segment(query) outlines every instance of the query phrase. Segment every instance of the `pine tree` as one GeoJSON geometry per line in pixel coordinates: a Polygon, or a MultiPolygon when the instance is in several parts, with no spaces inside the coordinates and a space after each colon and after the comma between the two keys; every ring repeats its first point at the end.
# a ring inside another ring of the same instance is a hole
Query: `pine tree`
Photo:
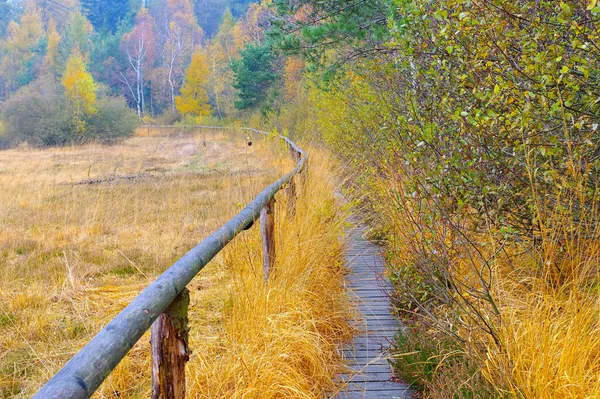
{"type": "Polygon", "coordinates": [[[193,54],[191,62],[185,76],[185,81],[180,90],[181,95],[175,97],[175,101],[177,110],[184,115],[190,115],[196,117],[196,123],[199,123],[202,117],[210,115],[212,111],[211,107],[208,103],[208,94],[206,87],[208,80],[209,74],[207,56],[198,51],[193,54]]]}
{"type": "Polygon", "coordinates": [[[120,20],[131,18],[130,2],[121,0],[80,0],[82,6],[86,13],[87,17],[97,31],[107,31],[112,33],[116,33],[120,20]]]}
{"type": "Polygon", "coordinates": [[[241,110],[258,106],[266,100],[268,95],[268,91],[278,76],[275,70],[274,65],[275,57],[268,46],[258,46],[250,44],[240,52],[241,59],[234,61],[231,66],[234,73],[234,81],[233,86],[237,91],[238,100],[235,103],[235,107],[241,110]]]}

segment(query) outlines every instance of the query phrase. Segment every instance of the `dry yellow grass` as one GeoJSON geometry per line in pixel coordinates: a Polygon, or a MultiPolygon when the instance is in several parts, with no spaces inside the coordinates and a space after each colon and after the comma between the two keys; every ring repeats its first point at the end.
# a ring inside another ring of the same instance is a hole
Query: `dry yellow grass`
{"type": "Polygon", "coordinates": [[[587,218],[595,220],[595,209],[592,216],[583,214],[582,220],[578,223],[562,210],[547,216],[544,221],[564,226],[564,230],[545,228],[541,256],[545,261],[543,266],[532,264],[531,259],[523,255],[518,268],[508,275],[504,274],[499,276],[496,290],[502,317],[498,330],[501,345],[491,342],[487,346],[487,358],[483,369],[488,379],[496,384],[504,396],[512,398],[539,399],[563,398],[568,399],[583,399],[600,398],[600,277],[598,266],[600,262],[600,244],[597,239],[588,237],[598,237],[598,228],[595,223],[587,222],[587,218]],[[532,271],[542,269],[542,273],[532,271]]]}
{"type": "MultiPolygon", "coordinates": [[[[204,137],[156,138],[134,138],[121,145],[108,147],[94,146],[40,150],[19,149],[0,152],[0,294],[3,299],[0,308],[0,397],[29,396],[134,296],[176,259],[236,212],[245,203],[281,173],[282,165],[272,153],[261,148],[260,143],[249,148],[243,140],[233,140],[222,134],[208,136],[204,147],[204,137]],[[72,184],[90,179],[109,179],[123,175],[141,175],[137,180],[120,179],[94,184],[72,184]]],[[[194,281],[195,288],[204,287],[205,303],[196,312],[207,326],[217,315],[213,287],[224,273],[217,268],[211,268],[194,281]]]]}
{"type": "MultiPolygon", "coordinates": [[[[202,346],[190,363],[191,397],[207,398],[323,398],[336,389],[333,379],[343,368],[337,346],[351,337],[352,331],[348,323],[350,307],[343,283],[342,246],[341,238],[345,214],[339,209],[333,194],[335,189],[331,166],[325,157],[312,150],[308,180],[302,185],[296,215],[286,215],[285,196],[279,195],[276,210],[276,241],[277,259],[275,269],[267,286],[263,284],[260,241],[257,229],[252,230],[224,252],[224,260],[230,282],[226,298],[226,313],[221,332],[214,341],[202,346]]],[[[192,342],[199,342],[195,336],[192,342]]]]}
{"type": "MultiPolygon", "coordinates": [[[[0,232],[0,385],[0,397],[28,397],[166,267],[238,211],[265,186],[290,169],[286,148],[268,140],[255,139],[252,148],[243,141],[218,132],[201,133],[193,137],[137,137],[113,147],[92,146],[41,150],[19,149],[0,152],[0,218],[3,228],[0,232]],[[136,175],[135,179],[113,178],[136,175]]],[[[333,174],[319,156],[314,159],[315,168],[302,191],[296,216],[285,216],[285,195],[279,193],[277,209],[277,270],[267,289],[261,284],[261,252],[257,226],[241,235],[191,282],[190,345],[193,352],[188,367],[189,397],[292,397],[315,398],[334,388],[332,378],[341,366],[336,345],[351,334],[346,319],[349,309],[341,283],[342,271],[339,261],[342,217],[333,200],[333,174]]],[[[94,396],[100,398],[149,398],[150,384],[149,334],[142,338],[94,396]]]]}
{"type": "MultiPolygon", "coordinates": [[[[484,258],[492,260],[490,270],[490,290],[498,310],[497,316],[487,301],[475,295],[483,292],[475,272],[485,266],[480,259],[458,246],[452,247],[455,257],[450,260],[448,271],[461,286],[472,290],[462,290],[460,306],[437,305],[431,312],[440,324],[429,323],[415,324],[425,336],[413,339],[419,345],[414,353],[409,346],[402,347],[408,354],[425,353],[435,368],[419,376],[419,382],[427,389],[426,397],[438,399],[456,398],[564,399],[585,399],[600,398],[600,258],[599,229],[595,209],[581,214],[579,221],[563,207],[539,217],[552,228],[543,229],[542,243],[534,255],[527,243],[505,243],[502,252],[493,244],[495,240],[483,234],[471,234],[469,238],[484,258]],[[481,329],[481,325],[463,305],[468,302],[493,327],[497,341],[481,329]],[[465,341],[460,345],[429,326],[445,326],[465,341]],[[452,345],[437,347],[431,342],[440,336],[452,345]]],[[[453,232],[441,223],[432,223],[419,218],[419,210],[394,204],[394,190],[400,191],[397,185],[401,179],[381,179],[375,191],[388,195],[378,203],[378,212],[386,217],[391,239],[389,245],[393,261],[402,266],[415,263],[415,246],[435,237],[448,247],[452,244],[453,232]],[[427,230],[416,227],[427,224],[427,230]]],[[[418,292],[418,277],[400,283],[418,292]]],[[[399,360],[406,354],[397,353],[399,360]]],[[[450,295],[459,295],[453,290],[450,295]]]]}
{"type": "Polygon", "coordinates": [[[562,398],[569,399],[587,399],[600,398],[600,296],[569,289],[549,290],[537,281],[535,285],[538,290],[522,295],[517,295],[519,289],[503,290],[504,296],[501,301],[503,318],[499,331],[502,349],[490,342],[484,372],[487,377],[501,388],[500,392],[505,397],[515,398],[542,399],[562,398]]]}

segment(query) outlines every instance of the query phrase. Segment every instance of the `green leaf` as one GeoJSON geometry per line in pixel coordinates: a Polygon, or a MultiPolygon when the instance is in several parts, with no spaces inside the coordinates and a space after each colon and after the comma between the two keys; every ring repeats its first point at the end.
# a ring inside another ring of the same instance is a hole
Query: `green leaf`
{"type": "Polygon", "coordinates": [[[565,3],[563,2],[565,1],[560,1],[559,6],[560,4],[561,9],[567,14],[571,14],[571,7],[565,3]]]}

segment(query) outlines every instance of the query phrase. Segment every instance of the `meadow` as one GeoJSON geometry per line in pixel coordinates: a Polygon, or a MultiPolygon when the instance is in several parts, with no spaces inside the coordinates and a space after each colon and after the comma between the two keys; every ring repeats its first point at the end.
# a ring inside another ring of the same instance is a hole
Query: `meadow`
{"type": "MultiPolygon", "coordinates": [[[[46,149],[19,148],[0,152],[0,292],[0,397],[29,397],[157,275],[242,208],[267,185],[292,168],[285,147],[272,140],[252,138],[253,145],[248,147],[246,134],[196,131],[166,136],[140,131],[138,136],[113,146],[92,145],[46,149]]],[[[338,239],[343,220],[333,198],[334,179],[325,166],[316,178],[309,177],[303,189],[314,186],[312,201],[300,194],[296,216],[285,214],[285,197],[278,202],[278,235],[280,259],[268,289],[262,283],[258,227],[247,231],[211,262],[191,283],[190,342],[192,354],[188,368],[188,391],[191,397],[263,397],[266,390],[274,397],[315,397],[335,387],[331,379],[341,366],[335,346],[352,332],[346,321],[349,309],[342,286],[338,239]],[[319,237],[330,241],[319,246],[319,237]]],[[[147,333],[96,393],[96,397],[107,398],[149,397],[150,387],[150,356],[147,333]]]]}

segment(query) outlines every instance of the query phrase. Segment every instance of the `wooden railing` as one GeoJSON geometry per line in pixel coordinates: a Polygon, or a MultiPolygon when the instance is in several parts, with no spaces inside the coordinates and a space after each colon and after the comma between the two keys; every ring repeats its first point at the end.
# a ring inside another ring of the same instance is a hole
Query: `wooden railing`
{"type": "MultiPolygon", "coordinates": [[[[278,136],[288,144],[291,155],[297,163],[293,170],[266,188],[238,214],[188,252],[155,280],[112,320],[54,376],[34,395],[34,399],[67,398],[72,399],[89,398],[151,325],[152,379],[152,398],[185,398],[185,364],[189,355],[187,344],[187,314],[189,295],[186,286],[212,258],[242,231],[249,228],[260,218],[260,229],[263,242],[265,281],[274,259],[274,196],[283,188],[287,189],[289,212],[293,212],[296,193],[294,177],[306,170],[307,154],[287,137],[278,136]]],[[[267,135],[267,133],[249,128],[240,129],[251,134],[267,135]]],[[[234,129],[203,126],[191,126],[200,129],[234,129]]]]}

